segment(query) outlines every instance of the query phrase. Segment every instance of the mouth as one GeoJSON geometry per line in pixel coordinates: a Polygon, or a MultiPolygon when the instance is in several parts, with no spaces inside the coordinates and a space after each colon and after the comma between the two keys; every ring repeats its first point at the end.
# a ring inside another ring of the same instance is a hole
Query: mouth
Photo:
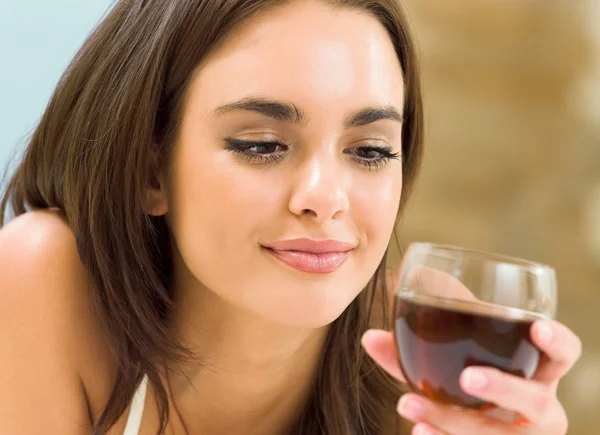
{"type": "Polygon", "coordinates": [[[310,273],[331,273],[339,269],[345,262],[349,256],[350,251],[340,252],[316,253],[297,251],[280,251],[265,247],[262,247],[272,256],[283,263],[297,270],[310,273]]]}
{"type": "Polygon", "coordinates": [[[330,240],[324,241],[315,241],[307,239],[296,239],[291,240],[276,242],[266,245],[261,245],[264,250],[277,260],[290,267],[303,272],[322,274],[331,273],[341,268],[349,257],[351,251],[357,246],[354,244],[330,240]]]}

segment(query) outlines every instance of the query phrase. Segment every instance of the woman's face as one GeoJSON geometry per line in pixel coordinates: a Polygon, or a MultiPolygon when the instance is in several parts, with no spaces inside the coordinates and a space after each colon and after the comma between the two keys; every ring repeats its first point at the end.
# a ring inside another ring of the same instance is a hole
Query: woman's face
{"type": "Polygon", "coordinates": [[[336,8],[316,2],[298,2],[257,15],[234,32],[221,47],[200,66],[188,91],[180,132],[175,148],[168,203],[170,220],[178,253],[196,286],[202,286],[234,306],[288,325],[319,327],[334,321],[368,283],[384,254],[393,229],[402,191],[401,120],[404,94],[402,72],[391,41],[383,26],[372,15],[336,8]]]}

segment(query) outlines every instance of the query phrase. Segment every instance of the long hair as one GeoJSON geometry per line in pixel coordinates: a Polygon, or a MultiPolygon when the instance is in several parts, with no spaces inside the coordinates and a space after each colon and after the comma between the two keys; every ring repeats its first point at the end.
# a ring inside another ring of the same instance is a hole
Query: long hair
{"type": "MultiPolygon", "coordinates": [[[[263,9],[289,3],[281,0],[119,0],[91,34],[63,74],[13,176],[9,180],[0,205],[0,227],[5,223],[10,208],[16,217],[32,209],[58,208],[63,212],[75,236],[79,254],[91,277],[91,305],[105,332],[118,365],[117,377],[107,404],[92,430],[95,435],[106,434],[127,408],[144,373],[155,388],[160,421],[157,433],[163,433],[169,418],[167,391],[160,379],[161,363],[192,357],[190,352],[169,333],[167,321],[172,308],[172,262],[166,218],[147,215],[143,199],[157,164],[167,160],[176,138],[185,92],[198,65],[243,21],[263,9]]],[[[393,414],[400,392],[398,384],[366,356],[360,344],[361,334],[370,327],[389,327],[384,257],[368,286],[330,327],[311,396],[293,429],[297,434],[379,434],[385,417],[393,414]],[[374,304],[384,311],[375,325],[371,313],[374,304]]],[[[376,17],[389,33],[404,75],[405,97],[402,139],[404,183],[399,216],[416,177],[422,156],[423,119],[418,59],[404,11],[397,0],[321,0],[335,7],[366,11],[376,17]]]]}

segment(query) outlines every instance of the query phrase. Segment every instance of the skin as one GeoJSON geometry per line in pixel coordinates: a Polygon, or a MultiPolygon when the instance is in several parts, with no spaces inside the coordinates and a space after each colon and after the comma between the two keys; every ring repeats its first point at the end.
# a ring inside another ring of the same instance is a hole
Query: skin
{"type": "MultiPolygon", "coordinates": [[[[169,212],[178,253],[177,263],[179,298],[186,301],[176,319],[176,330],[203,355],[210,355],[211,373],[192,367],[185,371],[202,395],[180,384],[178,408],[183,418],[197,424],[198,431],[237,430],[260,427],[259,434],[278,427],[281,431],[305,398],[327,324],[336,319],[369,280],[389,240],[401,194],[400,162],[393,161],[377,172],[359,168],[343,151],[378,140],[400,151],[400,124],[385,120],[354,129],[344,129],[344,119],[364,107],[403,106],[402,75],[389,38],[380,24],[368,15],[336,10],[318,3],[302,3],[276,10],[252,21],[232,35],[227,44],[200,68],[190,92],[174,163],[174,174],[162,205],[169,212]],[[326,276],[305,274],[275,263],[261,252],[260,243],[298,237],[338,239],[358,244],[343,268],[326,276]],[[304,123],[280,123],[253,113],[228,112],[214,116],[214,106],[258,96],[290,102],[307,115],[304,123]],[[263,140],[274,136],[289,146],[282,161],[258,167],[223,151],[223,136],[263,140]],[[202,328],[190,326],[194,319],[202,319],[202,328]],[[211,410],[195,421],[198,409],[211,410]],[[226,428],[221,424],[229,418],[232,425],[226,428]]],[[[483,369],[466,372],[461,382],[472,393],[473,376],[486,374],[491,380],[482,397],[510,410],[521,410],[532,423],[526,433],[538,428],[544,433],[562,433],[566,427],[564,412],[555,397],[556,376],[563,375],[578,357],[577,338],[565,332],[566,348],[560,362],[547,362],[539,369],[549,387],[543,389],[539,375],[531,382],[483,369]],[[549,404],[535,414],[525,405],[549,404]],[[494,396],[493,381],[503,387],[494,396]]],[[[471,427],[473,431],[513,431],[495,420],[433,405],[410,394],[399,404],[399,412],[411,421],[427,423],[451,433],[471,427]],[[407,412],[418,402],[424,407],[419,417],[407,412]]],[[[540,323],[533,329],[535,342],[546,351],[538,333],[544,326],[556,330],[557,324],[540,323]]],[[[384,362],[368,335],[364,346],[377,362],[384,362]]],[[[387,333],[388,342],[387,353],[395,354],[387,333]]]]}
{"type": "MultiPolygon", "coordinates": [[[[531,332],[531,340],[544,353],[536,372],[530,381],[507,374],[493,368],[481,367],[471,367],[463,371],[459,380],[464,391],[494,404],[495,408],[489,411],[472,411],[439,404],[416,394],[405,394],[398,403],[397,410],[403,417],[415,423],[413,434],[420,435],[459,434],[566,434],[568,422],[564,411],[556,396],[558,382],[573,366],[581,355],[581,343],[578,337],[565,326],[555,321],[538,320],[534,323],[531,332]]],[[[386,371],[401,382],[407,383],[399,365],[392,332],[371,329],[365,333],[362,339],[363,347],[386,371]]],[[[474,295],[455,277],[438,270],[423,268],[416,271],[415,276],[419,282],[420,291],[427,293],[427,289],[443,289],[444,296],[459,300],[474,300],[474,295]]],[[[398,272],[391,275],[397,280],[398,272]]]]}
{"type": "MultiPolygon", "coordinates": [[[[488,415],[437,404],[425,398],[412,393],[404,395],[398,404],[398,413],[416,424],[413,430],[413,435],[463,434],[516,435],[552,434],[567,434],[568,421],[563,408],[556,396],[559,380],[566,375],[581,355],[581,341],[570,329],[556,321],[539,321],[533,324],[531,336],[533,341],[545,354],[542,361],[532,379],[526,380],[489,368],[473,367],[466,369],[462,374],[460,380],[462,388],[471,395],[479,397],[496,405],[501,410],[500,415],[517,415],[516,419],[512,418],[506,421],[488,415]]],[[[363,345],[369,354],[389,373],[402,382],[406,382],[399,368],[392,333],[387,331],[370,330],[363,337],[363,345]]]]}
{"type": "Polygon", "coordinates": [[[168,377],[178,418],[190,433],[283,433],[305,401],[329,324],[336,319],[367,284],[384,254],[393,229],[402,190],[401,159],[387,159],[369,147],[384,147],[397,155],[401,150],[402,120],[382,119],[352,128],[346,125],[352,116],[367,108],[401,112],[404,99],[403,74],[386,30],[369,14],[335,9],[317,2],[303,2],[261,14],[234,32],[225,43],[200,66],[188,91],[181,128],[168,180],[164,174],[161,189],[149,192],[153,213],[167,215],[174,238],[177,312],[173,316],[174,332],[209,365],[210,371],[197,366],[183,367],[183,374],[170,367],[168,377]],[[274,259],[261,245],[296,238],[319,240],[335,239],[355,246],[344,265],[333,273],[320,274],[298,271],[274,259]],[[251,99],[282,102],[296,107],[303,115],[303,120],[280,120],[256,111],[230,107],[251,99]],[[283,147],[242,154],[227,149],[229,139],[281,142],[283,147]]]}
{"type": "MultiPolygon", "coordinates": [[[[365,161],[382,157],[373,147],[386,147],[388,154],[401,152],[401,122],[386,118],[361,126],[347,127],[348,119],[364,108],[384,108],[388,118],[403,106],[404,92],[402,73],[389,36],[375,18],[362,13],[337,9],[315,2],[299,2],[258,15],[239,28],[199,68],[188,91],[180,132],[169,171],[159,174],[160,188],[147,190],[148,213],[166,215],[173,234],[176,309],[172,317],[173,331],[204,363],[164,369],[172,416],[170,434],[283,434],[305,402],[327,328],[355,298],[373,274],[389,242],[399,204],[402,185],[401,160],[391,159],[369,168],[365,161]],[[326,275],[300,272],[274,259],[261,245],[295,237],[342,240],[355,246],[343,267],[326,275]],[[231,104],[251,98],[292,104],[305,115],[303,122],[283,121],[252,110],[232,109],[231,104]],[[228,139],[282,142],[283,147],[259,149],[247,156],[228,148],[228,139]]],[[[33,212],[17,219],[0,232],[0,260],[10,273],[0,276],[0,306],[6,310],[0,317],[0,344],[28,351],[0,356],[0,433],[85,434],[108,399],[116,368],[84,299],[86,276],[77,258],[75,243],[68,227],[56,212],[33,212]]],[[[510,410],[521,410],[532,426],[518,429],[467,412],[441,407],[410,394],[403,397],[398,409],[405,418],[419,423],[414,431],[426,428],[452,434],[563,434],[567,421],[555,395],[557,383],[579,356],[580,342],[567,328],[555,322],[535,324],[533,339],[548,356],[534,380],[523,381],[485,370],[490,382],[478,395],[510,410]],[[553,339],[543,344],[538,333],[545,324],[553,333],[553,339]],[[407,411],[417,400],[424,406],[419,417],[407,411]]],[[[363,338],[364,349],[385,369],[401,381],[392,335],[384,331],[369,331],[363,338]]],[[[149,385],[141,433],[153,433],[158,419],[149,385]]],[[[127,414],[114,427],[114,434],[122,433],[127,414]]]]}

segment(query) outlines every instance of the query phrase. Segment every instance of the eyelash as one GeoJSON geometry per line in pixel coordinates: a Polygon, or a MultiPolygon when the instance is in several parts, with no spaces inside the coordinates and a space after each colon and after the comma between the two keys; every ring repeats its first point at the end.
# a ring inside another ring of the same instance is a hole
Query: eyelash
{"type": "MultiPolygon", "coordinates": [[[[239,155],[253,164],[269,164],[281,161],[284,157],[284,153],[289,147],[281,142],[275,141],[250,141],[231,138],[226,138],[225,141],[227,145],[226,149],[239,155]],[[268,149],[279,148],[281,151],[272,151],[269,153],[262,153],[250,150],[259,147],[264,147],[268,149]]],[[[391,147],[369,145],[365,146],[352,148],[344,151],[345,154],[351,154],[354,161],[358,167],[371,171],[377,171],[382,169],[392,160],[397,160],[401,159],[400,153],[393,152],[391,147]],[[356,153],[348,152],[352,150],[366,152],[376,152],[380,154],[379,157],[372,159],[356,157],[356,153]]]]}
{"type": "MultiPolygon", "coordinates": [[[[380,156],[374,159],[357,158],[354,153],[353,159],[359,168],[364,168],[370,171],[377,171],[383,169],[392,160],[401,160],[401,155],[397,152],[393,152],[393,148],[389,147],[370,145],[359,147],[349,149],[364,152],[376,152],[380,154],[380,156]]],[[[349,154],[349,150],[345,150],[344,153],[349,154]]]]}
{"type": "Polygon", "coordinates": [[[268,154],[263,154],[255,151],[251,151],[251,149],[256,147],[277,148],[283,148],[283,151],[287,150],[288,146],[276,141],[250,141],[231,138],[226,138],[225,141],[227,144],[227,149],[244,158],[253,164],[266,164],[275,163],[282,160],[284,156],[282,151],[277,152],[272,152],[268,154]]]}

